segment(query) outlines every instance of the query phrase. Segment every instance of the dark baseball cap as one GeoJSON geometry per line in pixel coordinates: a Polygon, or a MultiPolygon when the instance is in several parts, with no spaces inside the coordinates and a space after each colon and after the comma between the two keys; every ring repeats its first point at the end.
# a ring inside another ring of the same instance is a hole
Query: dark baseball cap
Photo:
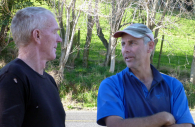
{"type": "Polygon", "coordinates": [[[152,32],[146,25],[138,23],[134,23],[136,24],[132,24],[125,28],[124,30],[116,32],[113,36],[113,37],[118,38],[118,37],[122,37],[124,33],[128,34],[136,38],[144,38],[142,37],[148,36],[154,43],[154,36],[152,32]]]}

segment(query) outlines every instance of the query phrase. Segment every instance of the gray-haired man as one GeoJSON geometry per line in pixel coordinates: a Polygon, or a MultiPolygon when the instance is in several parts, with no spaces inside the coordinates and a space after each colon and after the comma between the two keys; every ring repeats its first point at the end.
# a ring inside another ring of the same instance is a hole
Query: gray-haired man
{"type": "Polygon", "coordinates": [[[8,64],[0,70],[0,127],[65,127],[65,112],[62,105],[59,95],[56,83],[52,77],[44,71],[45,66],[47,61],[52,60],[56,58],[56,53],[57,43],[62,41],[57,32],[59,28],[54,15],[48,10],[44,8],[38,7],[28,7],[18,11],[12,21],[11,25],[11,29],[14,41],[19,50],[19,54],[17,58],[8,64]]]}
{"type": "Polygon", "coordinates": [[[176,79],[167,75],[161,73],[150,64],[150,55],[154,48],[154,38],[151,30],[146,26],[142,24],[136,23],[129,26],[122,31],[116,32],[113,36],[116,38],[121,37],[122,53],[125,62],[127,66],[126,68],[117,74],[103,80],[100,86],[98,96],[97,123],[101,125],[105,125],[108,127],[160,127],[164,126],[175,127],[191,127],[194,122],[189,110],[187,98],[182,84],[176,79]]]}

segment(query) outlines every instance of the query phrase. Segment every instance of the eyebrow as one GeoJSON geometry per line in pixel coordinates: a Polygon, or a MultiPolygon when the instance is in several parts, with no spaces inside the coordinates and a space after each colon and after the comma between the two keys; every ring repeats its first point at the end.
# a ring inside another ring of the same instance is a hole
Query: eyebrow
{"type": "Polygon", "coordinates": [[[53,30],[57,30],[57,31],[62,29],[60,28],[56,28],[53,30]]]}
{"type": "MultiPolygon", "coordinates": [[[[130,40],[127,42],[138,42],[135,40],[130,40]]],[[[124,43],[124,41],[121,41],[121,43],[124,43]]]]}
{"type": "Polygon", "coordinates": [[[136,42],[136,40],[130,40],[127,42],[136,42]]]}

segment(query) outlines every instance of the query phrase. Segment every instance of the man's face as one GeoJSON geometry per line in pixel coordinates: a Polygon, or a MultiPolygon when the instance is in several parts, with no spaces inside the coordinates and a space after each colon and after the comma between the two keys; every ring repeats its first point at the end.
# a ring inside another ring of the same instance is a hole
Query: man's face
{"type": "Polygon", "coordinates": [[[130,35],[126,34],[125,33],[122,37],[122,43],[121,41],[122,50],[122,54],[125,62],[127,66],[128,67],[132,69],[138,69],[138,67],[142,66],[147,60],[148,62],[149,56],[151,54],[147,54],[149,53],[148,51],[149,47],[148,49],[148,44],[145,45],[142,38],[136,38],[130,35]]]}
{"type": "Polygon", "coordinates": [[[50,15],[49,14],[49,19],[45,25],[46,27],[42,29],[41,30],[41,34],[40,32],[41,38],[41,49],[43,57],[42,59],[46,59],[47,61],[52,60],[56,58],[56,53],[57,43],[61,42],[62,40],[58,34],[57,31],[61,29],[59,28],[57,23],[54,17],[50,15]]]}

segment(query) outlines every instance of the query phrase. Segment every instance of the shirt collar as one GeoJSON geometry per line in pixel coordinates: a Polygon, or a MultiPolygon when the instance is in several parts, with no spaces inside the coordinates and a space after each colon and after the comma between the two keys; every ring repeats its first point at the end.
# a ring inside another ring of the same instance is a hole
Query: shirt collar
{"type": "MultiPolygon", "coordinates": [[[[153,78],[153,83],[151,84],[153,84],[155,80],[156,83],[155,84],[160,82],[164,79],[163,78],[159,71],[151,64],[150,63],[151,70],[152,68],[153,78]]],[[[133,76],[138,79],[133,73],[130,68],[126,67],[125,69],[126,73],[127,71],[129,75],[132,76],[133,76]]]]}

